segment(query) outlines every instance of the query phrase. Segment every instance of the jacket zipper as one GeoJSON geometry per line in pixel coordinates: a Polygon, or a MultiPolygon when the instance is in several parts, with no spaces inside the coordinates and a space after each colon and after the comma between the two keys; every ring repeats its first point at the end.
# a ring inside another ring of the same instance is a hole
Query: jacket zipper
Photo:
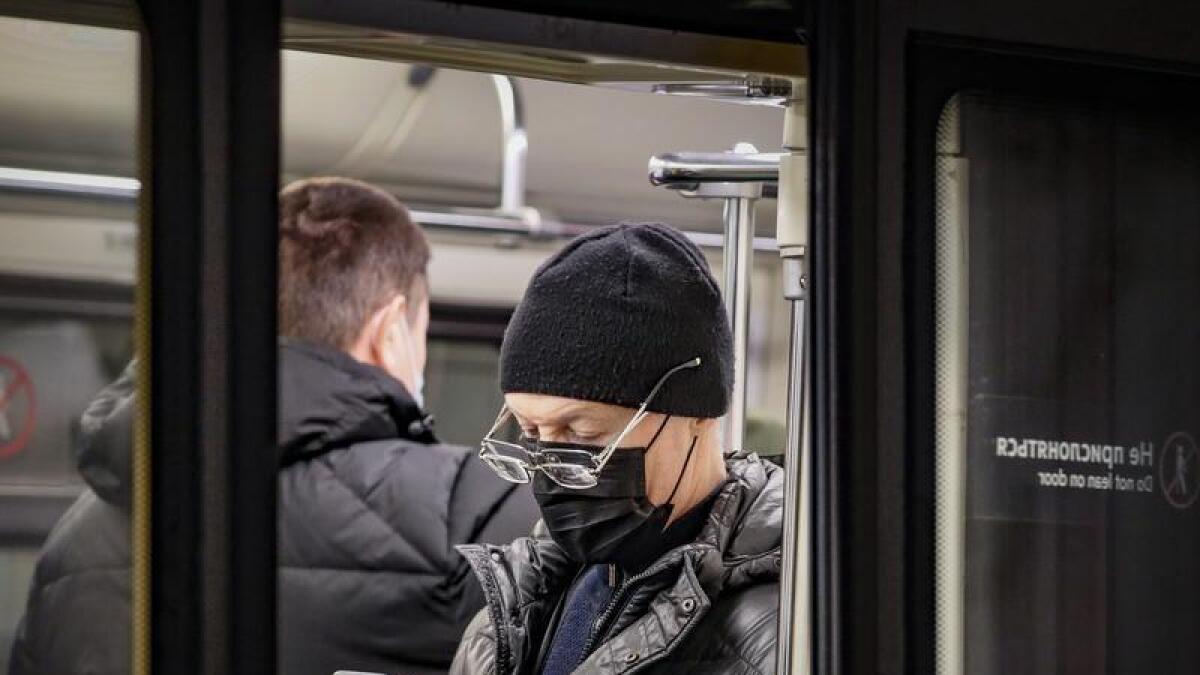
{"type": "Polygon", "coordinates": [[[601,632],[601,628],[606,625],[612,613],[621,603],[627,590],[637,583],[658,573],[663,570],[652,567],[639,574],[625,580],[618,589],[614,592],[613,599],[607,606],[593,627],[583,652],[585,660],[590,655],[601,632]]]}
{"type": "Polygon", "coordinates": [[[516,589],[515,580],[510,569],[503,562],[503,554],[495,550],[489,551],[485,546],[473,546],[463,551],[464,555],[483,559],[480,569],[485,570],[486,574],[482,575],[481,581],[484,588],[486,607],[496,635],[496,652],[495,673],[502,674],[508,672],[511,655],[511,636],[509,632],[510,621],[504,605],[503,591],[499,589],[499,584],[494,568],[498,566],[502,568],[511,588],[516,589]]]}
{"type": "MultiPolygon", "coordinates": [[[[503,591],[497,593],[497,605],[501,608],[499,613],[505,620],[503,627],[497,627],[498,631],[503,630],[505,637],[505,649],[497,652],[497,673],[507,673],[509,669],[506,657],[511,658],[512,654],[512,640],[509,631],[509,626],[515,618],[518,612],[517,608],[511,608],[505,613],[503,591]]],[[[515,594],[518,589],[512,571],[503,558],[503,553],[494,552],[497,558],[490,561],[502,568],[509,585],[510,590],[515,594]]]]}

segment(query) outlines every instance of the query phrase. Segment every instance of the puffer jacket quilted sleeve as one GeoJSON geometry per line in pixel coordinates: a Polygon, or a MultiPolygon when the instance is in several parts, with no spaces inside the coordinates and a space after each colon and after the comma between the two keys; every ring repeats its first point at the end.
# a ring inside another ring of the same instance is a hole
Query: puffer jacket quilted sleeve
{"type": "Polygon", "coordinates": [[[480,610],[467,627],[450,671],[450,675],[474,675],[495,672],[495,635],[487,610],[480,610]]]}
{"type": "Polygon", "coordinates": [[[80,673],[106,675],[130,672],[130,648],[129,641],[130,609],[128,600],[131,587],[128,514],[123,509],[103,501],[89,489],[66,512],[47,540],[35,570],[25,614],[17,630],[9,665],[9,675],[75,674],[80,673]]]}

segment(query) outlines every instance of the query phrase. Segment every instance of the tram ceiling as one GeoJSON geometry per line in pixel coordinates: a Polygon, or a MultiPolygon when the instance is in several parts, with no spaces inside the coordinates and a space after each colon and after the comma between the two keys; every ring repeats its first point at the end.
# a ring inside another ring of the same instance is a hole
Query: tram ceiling
{"type": "MultiPolygon", "coordinates": [[[[385,58],[390,50],[400,50],[394,58],[412,61],[413,35],[434,56],[473,59],[495,59],[480,66],[487,71],[584,83],[614,82],[628,80],[636,82],[726,79],[732,74],[802,77],[807,73],[806,49],[796,39],[781,41],[728,36],[570,18],[566,8],[548,6],[562,3],[537,3],[538,14],[473,5],[422,0],[400,3],[384,3],[371,0],[345,0],[335,3],[318,0],[291,0],[286,3],[285,44],[290,47],[336,50],[340,53],[385,58]]],[[[681,10],[664,4],[657,10],[676,27],[681,10]]],[[[604,3],[610,16],[631,19],[618,11],[625,3],[604,3]]],[[[703,8],[690,4],[685,13],[720,9],[707,2],[703,8]]],[[[654,11],[641,11],[643,20],[653,19],[654,11]]],[[[440,64],[468,69],[466,62],[440,64]]]]}
{"type": "MultiPolygon", "coordinates": [[[[435,38],[410,34],[368,31],[331,25],[291,22],[283,42],[286,48],[348,56],[426,64],[490,73],[498,73],[577,84],[608,85],[666,93],[711,93],[711,98],[740,98],[752,103],[765,98],[777,100],[789,96],[790,86],[786,74],[763,74],[759,69],[736,69],[736,65],[767,65],[761,63],[731,59],[723,60],[727,67],[640,61],[606,56],[587,56],[569,52],[487,43],[476,43],[450,38],[435,38]],[[671,85],[686,84],[702,85],[723,84],[721,89],[711,87],[683,89],[671,85]]],[[[722,54],[716,53],[707,60],[715,64],[723,63],[722,54]]]]}
{"type": "MultiPolygon", "coordinates": [[[[372,0],[345,0],[334,3],[311,0],[287,1],[281,47],[325,53],[409,62],[583,84],[609,84],[649,89],[662,84],[722,82],[745,85],[744,99],[786,95],[790,79],[808,75],[807,51],[798,37],[790,41],[680,31],[425,0],[391,4],[372,0]]],[[[129,0],[4,0],[0,5],[6,15],[127,29],[137,29],[136,3],[129,0]]],[[[708,91],[715,98],[734,99],[729,88],[708,91]]],[[[703,89],[659,88],[666,93],[698,93],[703,89]]],[[[655,24],[653,13],[647,10],[632,16],[655,24]]],[[[734,11],[730,8],[715,8],[721,17],[734,11]]]]}
{"type": "MultiPolygon", "coordinates": [[[[489,83],[495,77],[459,69],[426,67],[427,59],[411,62],[336,56],[289,48],[283,52],[283,106],[284,152],[280,164],[286,178],[333,173],[360,177],[385,186],[415,208],[495,207],[497,108],[489,83]],[[411,132],[389,132],[413,109],[411,132]],[[438,73],[415,86],[411,78],[416,72],[438,73]],[[342,106],[344,100],[364,101],[361,105],[342,106]]],[[[608,86],[572,86],[540,78],[521,79],[532,156],[526,188],[530,203],[545,214],[539,233],[554,232],[553,221],[586,226],[625,219],[662,219],[698,233],[713,234],[720,232],[719,208],[680,201],[650,188],[638,170],[649,155],[671,148],[716,149],[747,141],[767,150],[777,148],[782,109],[772,97],[754,97],[762,106],[719,105],[703,99],[746,99],[730,81],[613,83],[608,86]],[[664,89],[702,99],[695,104],[681,96],[648,96],[626,92],[635,88],[664,89]]],[[[130,140],[118,146],[111,139],[132,139],[136,87],[134,58],[128,37],[110,51],[112,64],[83,60],[29,43],[16,22],[9,27],[0,78],[9,81],[2,167],[88,174],[89,183],[132,175],[135,150],[130,140]],[[54,140],[69,128],[78,140],[69,150],[60,150],[54,140]],[[46,64],[62,63],[69,78],[50,72],[46,64]]],[[[607,68],[639,67],[662,80],[697,71],[603,58],[607,68]]],[[[774,209],[767,205],[759,215],[760,235],[771,236],[774,228],[774,209]]],[[[559,52],[557,61],[596,64],[602,61],[559,52]]],[[[509,230],[523,222],[492,219],[483,224],[509,230]]],[[[409,36],[419,50],[429,43],[409,36]]],[[[505,55],[525,53],[512,47],[505,55]]]]}
{"type": "MultiPolygon", "coordinates": [[[[702,36],[695,42],[680,40],[676,45],[684,48],[677,52],[667,51],[650,55],[590,55],[545,48],[478,42],[298,21],[291,21],[286,28],[284,46],[295,49],[368,58],[422,63],[490,73],[498,72],[525,77],[581,84],[613,85],[672,93],[678,90],[662,86],[678,83],[730,83],[743,85],[742,98],[785,97],[790,93],[789,78],[804,76],[803,48],[768,43],[764,54],[762,45],[748,41],[702,36]],[[656,57],[663,60],[642,60],[656,57]]],[[[729,98],[728,94],[714,88],[714,98],[729,98]]]]}
{"type": "Polygon", "coordinates": [[[642,0],[469,0],[461,4],[506,9],[546,15],[588,19],[619,24],[688,31],[696,33],[726,35],[780,42],[795,42],[805,9],[804,4],[796,0],[690,0],[686,2],[646,2],[642,0]]]}

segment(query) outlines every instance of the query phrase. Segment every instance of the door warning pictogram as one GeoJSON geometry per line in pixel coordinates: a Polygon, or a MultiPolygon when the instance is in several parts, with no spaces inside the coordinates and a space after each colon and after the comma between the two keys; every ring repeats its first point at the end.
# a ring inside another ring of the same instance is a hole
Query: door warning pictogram
{"type": "Polygon", "coordinates": [[[1188,433],[1178,432],[1169,437],[1163,448],[1159,468],[1159,481],[1164,496],[1171,505],[1179,509],[1185,509],[1191,506],[1200,494],[1200,475],[1195,471],[1198,449],[1195,441],[1188,433]]]}
{"type": "Polygon", "coordinates": [[[15,456],[25,449],[32,437],[36,420],[36,400],[33,383],[24,367],[15,359],[0,355],[0,460],[4,460],[15,456]]]}

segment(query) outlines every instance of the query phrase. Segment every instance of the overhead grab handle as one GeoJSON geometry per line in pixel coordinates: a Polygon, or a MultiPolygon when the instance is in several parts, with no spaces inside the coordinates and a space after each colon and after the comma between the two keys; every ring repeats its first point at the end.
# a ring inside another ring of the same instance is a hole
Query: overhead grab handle
{"type": "Polygon", "coordinates": [[[648,167],[649,179],[653,185],[666,187],[670,189],[693,190],[703,183],[774,183],[778,181],[780,160],[784,153],[733,152],[684,152],[659,154],[650,158],[648,167]]]}
{"type": "Polygon", "coordinates": [[[492,81],[496,91],[502,127],[502,145],[500,187],[501,196],[499,208],[503,212],[518,213],[526,209],[526,173],[528,142],[524,112],[524,107],[518,84],[514,77],[502,75],[492,75],[492,81]]]}

